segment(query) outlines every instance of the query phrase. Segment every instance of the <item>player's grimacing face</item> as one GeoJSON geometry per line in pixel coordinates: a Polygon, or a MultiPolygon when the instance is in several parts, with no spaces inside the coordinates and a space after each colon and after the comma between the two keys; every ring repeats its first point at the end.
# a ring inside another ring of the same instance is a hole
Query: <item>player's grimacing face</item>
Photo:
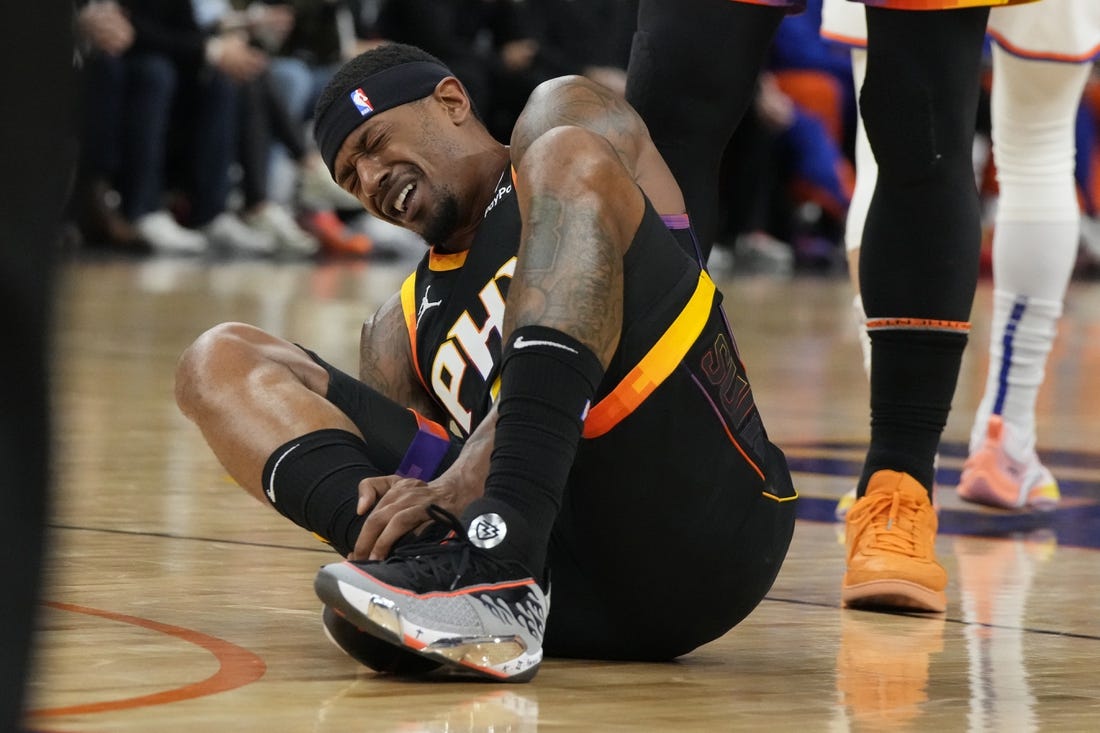
{"type": "Polygon", "coordinates": [[[372,215],[420,234],[429,243],[444,241],[458,222],[457,197],[453,189],[454,182],[447,175],[454,145],[445,140],[429,105],[410,103],[383,112],[365,122],[348,136],[336,157],[335,176],[337,183],[356,197],[372,215]]]}

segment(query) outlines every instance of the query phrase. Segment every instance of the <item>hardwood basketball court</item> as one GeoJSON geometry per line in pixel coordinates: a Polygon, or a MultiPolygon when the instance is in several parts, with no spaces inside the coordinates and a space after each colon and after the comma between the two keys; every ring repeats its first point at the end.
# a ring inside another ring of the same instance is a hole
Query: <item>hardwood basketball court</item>
{"type": "MultiPolygon", "coordinates": [[[[1100,286],[1075,281],[1040,403],[1040,452],[1062,485],[1064,504],[1049,517],[985,510],[959,502],[954,492],[970,422],[984,383],[990,288],[982,282],[974,309],[974,327],[941,456],[939,554],[950,575],[948,614],[938,619],[841,610],[838,589],[844,565],[841,527],[832,521],[833,505],[856,479],[867,434],[867,387],[851,322],[848,283],[837,277],[766,278],[717,274],[765,423],[795,470],[800,519],[786,564],[769,596],[746,621],[722,638],[671,664],[635,664],[547,660],[530,684],[401,681],[377,676],[332,648],[323,635],[311,579],[335,554],[233,485],[172,398],[173,368],[180,351],[206,327],[227,319],[250,322],[302,343],[354,374],[359,322],[400,285],[413,263],[336,263],[208,262],[155,258],[79,261],[63,272],[54,363],[56,477],[38,665],[32,679],[32,727],[41,731],[325,733],[355,731],[649,731],[796,730],[1087,731],[1100,727],[1100,286]]],[[[666,605],[670,625],[688,611],[655,589],[653,602],[666,605]]]]}

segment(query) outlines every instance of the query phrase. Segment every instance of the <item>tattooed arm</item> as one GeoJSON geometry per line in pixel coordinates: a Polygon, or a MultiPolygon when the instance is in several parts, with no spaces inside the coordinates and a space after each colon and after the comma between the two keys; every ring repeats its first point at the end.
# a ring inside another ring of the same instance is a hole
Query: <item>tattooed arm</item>
{"type": "Polygon", "coordinates": [[[624,101],[601,86],[580,77],[565,77],[542,84],[533,94],[513,132],[510,153],[515,170],[516,190],[523,227],[515,274],[509,292],[503,331],[505,339],[517,328],[537,324],[567,333],[588,346],[606,367],[617,347],[622,327],[623,293],[623,256],[632,243],[645,210],[644,192],[658,211],[683,213],[683,200],[667,167],[658,155],[639,116],[624,101]]]}
{"type": "Polygon", "coordinates": [[[531,95],[513,130],[511,141],[512,165],[517,168],[532,143],[548,131],[557,127],[572,126],[584,128],[601,136],[608,142],[636,184],[641,187],[660,214],[679,214],[685,211],[684,199],[671,172],[655,146],[642,119],[622,97],[599,84],[580,76],[565,76],[542,83],[531,95]]]}
{"type": "Polygon", "coordinates": [[[441,409],[429,395],[415,372],[409,335],[400,301],[400,294],[395,294],[368,320],[364,322],[361,331],[359,367],[359,379],[399,404],[414,409],[422,415],[438,422],[443,422],[445,417],[441,409]]]}

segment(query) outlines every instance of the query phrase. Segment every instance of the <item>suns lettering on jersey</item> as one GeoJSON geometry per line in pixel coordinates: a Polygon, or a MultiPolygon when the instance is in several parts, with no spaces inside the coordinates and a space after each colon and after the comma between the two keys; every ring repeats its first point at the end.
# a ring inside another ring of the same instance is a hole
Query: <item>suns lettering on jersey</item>
{"type": "Polygon", "coordinates": [[[753,404],[749,384],[739,369],[731,348],[724,334],[718,333],[712,346],[704,354],[701,363],[702,370],[712,385],[717,389],[720,405],[723,411],[732,421],[733,426],[739,425],[753,404]]]}
{"type": "Polygon", "coordinates": [[[499,340],[502,332],[505,310],[505,296],[501,288],[502,280],[513,278],[517,258],[512,257],[500,268],[478,294],[485,313],[484,321],[479,326],[467,309],[462,312],[447,333],[447,337],[436,352],[431,369],[431,388],[457,424],[467,435],[471,429],[474,405],[463,404],[463,399],[480,399],[485,393],[485,384],[492,372],[499,353],[499,340]],[[480,378],[479,389],[464,389],[470,366],[480,378]],[[497,341],[495,354],[490,345],[495,335],[497,341]]]}

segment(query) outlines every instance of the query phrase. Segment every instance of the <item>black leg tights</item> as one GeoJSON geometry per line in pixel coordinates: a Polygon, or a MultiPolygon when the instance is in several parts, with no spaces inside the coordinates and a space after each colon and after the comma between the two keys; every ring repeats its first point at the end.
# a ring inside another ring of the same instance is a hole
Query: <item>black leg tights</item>
{"type": "Polygon", "coordinates": [[[723,150],[754,96],[757,76],[775,31],[785,12],[783,8],[752,5],[721,0],[694,0],[689,4],[676,0],[641,0],[628,70],[626,96],[645,121],[656,144],[682,188],[705,262],[719,226],[718,179],[723,150]]]}
{"type": "Polygon", "coordinates": [[[0,731],[22,731],[38,605],[49,502],[52,447],[50,377],[55,271],[61,250],[59,240],[60,221],[76,159],[75,100],[76,87],[73,66],[73,5],[65,3],[5,3],[0,9],[0,85],[11,105],[5,114],[3,138],[0,149],[0,307],[11,315],[0,372],[0,465],[4,478],[0,488],[0,575],[4,584],[0,615],[0,731]]]}
{"type": "Polygon", "coordinates": [[[934,458],[956,385],[978,273],[980,218],[970,155],[979,95],[981,46],[988,12],[986,8],[947,11],[913,12],[868,8],[868,71],[859,104],[880,171],[866,224],[860,259],[860,282],[872,344],[871,391],[871,443],[859,486],[861,495],[872,472],[885,468],[909,473],[931,491],[934,458]]]}

